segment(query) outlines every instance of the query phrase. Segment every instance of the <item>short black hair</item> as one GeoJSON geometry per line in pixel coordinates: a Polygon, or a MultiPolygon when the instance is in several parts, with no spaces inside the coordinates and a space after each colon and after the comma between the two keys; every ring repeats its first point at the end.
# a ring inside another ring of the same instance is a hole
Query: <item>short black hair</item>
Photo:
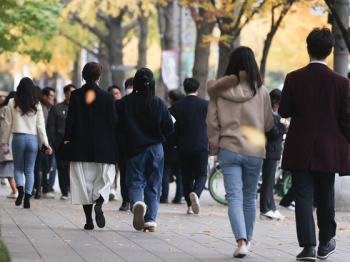
{"type": "Polygon", "coordinates": [[[199,81],[194,78],[186,78],[183,83],[184,89],[187,93],[193,93],[197,91],[200,85],[199,81]]]}
{"type": "Polygon", "coordinates": [[[134,77],[133,79],[133,77],[128,79],[125,81],[125,88],[129,86],[133,86],[134,77]]]}
{"type": "Polygon", "coordinates": [[[319,60],[325,59],[325,58],[329,56],[335,43],[334,37],[330,29],[324,27],[322,28],[316,28],[311,31],[306,40],[307,44],[307,46],[310,56],[319,60]]]}
{"type": "Polygon", "coordinates": [[[281,90],[277,89],[273,89],[269,94],[270,95],[271,105],[273,106],[275,104],[279,104],[279,103],[281,99],[281,92],[282,94],[281,90]]]}
{"type": "Polygon", "coordinates": [[[69,92],[70,88],[72,88],[76,89],[76,88],[73,84],[69,84],[63,87],[64,94],[65,93],[69,92]]]}
{"type": "Polygon", "coordinates": [[[121,88],[120,87],[116,85],[113,85],[109,87],[107,91],[110,93],[112,89],[118,89],[121,93],[121,88]]]}
{"type": "Polygon", "coordinates": [[[186,96],[183,93],[178,90],[171,90],[168,94],[169,98],[173,100],[173,102],[176,102],[181,100],[186,96]]]}
{"type": "Polygon", "coordinates": [[[49,96],[50,95],[50,91],[56,92],[55,91],[55,89],[50,87],[45,87],[42,91],[43,96],[49,96]]]}

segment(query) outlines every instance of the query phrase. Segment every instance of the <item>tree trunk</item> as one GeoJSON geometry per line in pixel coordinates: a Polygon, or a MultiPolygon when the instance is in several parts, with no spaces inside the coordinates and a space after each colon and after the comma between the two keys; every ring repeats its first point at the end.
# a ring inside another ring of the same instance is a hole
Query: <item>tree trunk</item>
{"type": "Polygon", "coordinates": [[[199,97],[206,98],[206,83],[208,75],[210,47],[210,43],[204,44],[202,40],[205,35],[211,35],[214,27],[215,23],[211,17],[207,15],[205,10],[201,8],[200,11],[201,20],[196,21],[196,27],[197,31],[195,49],[195,59],[193,69],[193,78],[197,79],[200,83],[200,88],[199,97]]]}
{"type": "Polygon", "coordinates": [[[80,88],[81,84],[81,80],[80,63],[80,51],[78,51],[76,55],[76,58],[74,63],[74,67],[72,73],[72,82],[75,87],[80,88]]]}
{"type": "Polygon", "coordinates": [[[124,71],[119,67],[123,66],[123,45],[122,41],[123,41],[122,16],[115,18],[111,18],[111,22],[113,26],[109,29],[109,38],[110,40],[107,45],[109,62],[111,67],[112,73],[112,84],[116,85],[121,87],[123,83],[124,77],[124,71]]]}
{"type": "Polygon", "coordinates": [[[141,12],[141,14],[138,19],[139,33],[138,53],[138,62],[137,67],[138,69],[146,66],[147,45],[148,25],[148,15],[146,18],[143,14],[143,12],[141,12]]]}
{"type": "Polygon", "coordinates": [[[110,85],[110,75],[109,77],[110,71],[110,65],[106,57],[108,57],[108,51],[105,45],[101,43],[99,47],[98,53],[98,57],[97,55],[100,64],[102,65],[103,69],[102,75],[100,80],[99,83],[100,88],[107,90],[110,85]]]}
{"type": "Polygon", "coordinates": [[[262,57],[260,65],[260,73],[263,83],[266,81],[264,81],[266,70],[266,64],[268,53],[272,43],[272,38],[273,40],[274,35],[277,30],[274,30],[274,32],[269,32],[265,41],[264,42],[263,54],[262,57]]]}
{"type": "Polygon", "coordinates": [[[228,46],[229,43],[223,43],[225,42],[220,41],[219,44],[219,61],[217,74],[217,78],[222,77],[224,74],[226,70],[229,60],[231,52],[233,48],[233,43],[230,43],[230,45],[228,46]]]}

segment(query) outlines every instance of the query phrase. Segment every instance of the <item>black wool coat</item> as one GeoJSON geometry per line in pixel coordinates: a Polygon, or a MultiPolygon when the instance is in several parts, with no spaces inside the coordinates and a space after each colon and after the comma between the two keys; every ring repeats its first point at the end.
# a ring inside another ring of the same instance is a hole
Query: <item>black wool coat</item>
{"type": "Polygon", "coordinates": [[[284,124],[280,123],[281,116],[277,115],[273,115],[274,120],[274,124],[273,128],[269,131],[265,133],[267,139],[266,150],[266,159],[273,160],[280,160],[281,158],[282,149],[283,135],[286,134],[286,128],[284,124]]]}
{"type": "Polygon", "coordinates": [[[91,162],[113,164],[117,164],[118,154],[118,149],[116,141],[115,129],[118,119],[116,113],[114,99],[113,95],[101,89],[97,86],[91,90],[95,92],[96,98],[91,104],[87,104],[85,99],[88,88],[85,84],[83,87],[72,92],[68,111],[65,129],[65,134],[62,141],[71,141],[66,144],[61,143],[61,147],[59,150],[59,158],[62,160],[82,162],[91,162]]]}

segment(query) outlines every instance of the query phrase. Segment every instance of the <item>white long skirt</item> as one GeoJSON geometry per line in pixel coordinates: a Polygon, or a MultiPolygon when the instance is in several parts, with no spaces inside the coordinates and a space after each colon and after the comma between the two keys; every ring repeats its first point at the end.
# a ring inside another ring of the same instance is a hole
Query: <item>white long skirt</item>
{"type": "Polygon", "coordinates": [[[70,162],[70,187],[72,198],[72,204],[77,204],[82,205],[93,204],[101,195],[103,198],[105,203],[107,203],[109,199],[110,187],[114,180],[115,174],[115,165],[111,164],[107,164],[88,162],[70,162]]]}

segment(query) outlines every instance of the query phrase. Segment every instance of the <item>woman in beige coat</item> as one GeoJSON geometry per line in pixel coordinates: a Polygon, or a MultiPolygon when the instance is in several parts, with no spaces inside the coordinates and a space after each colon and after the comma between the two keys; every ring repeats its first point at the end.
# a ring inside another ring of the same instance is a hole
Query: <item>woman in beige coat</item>
{"type": "Polygon", "coordinates": [[[210,155],[218,154],[219,163],[224,175],[224,182],[228,204],[228,213],[232,229],[238,244],[238,249],[233,253],[234,257],[243,257],[247,255],[249,244],[252,238],[256,213],[256,197],[258,180],[265,155],[264,143],[258,146],[251,143],[249,134],[245,130],[252,130],[264,139],[264,133],[270,130],[273,126],[273,119],[271,105],[268,91],[262,82],[253,52],[249,47],[239,47],[233,51],[224,76],[216,81],[210,80],[207,84],[207,91],[210,97],[207,118],[207,130],[209,141],[210,155]]]}

